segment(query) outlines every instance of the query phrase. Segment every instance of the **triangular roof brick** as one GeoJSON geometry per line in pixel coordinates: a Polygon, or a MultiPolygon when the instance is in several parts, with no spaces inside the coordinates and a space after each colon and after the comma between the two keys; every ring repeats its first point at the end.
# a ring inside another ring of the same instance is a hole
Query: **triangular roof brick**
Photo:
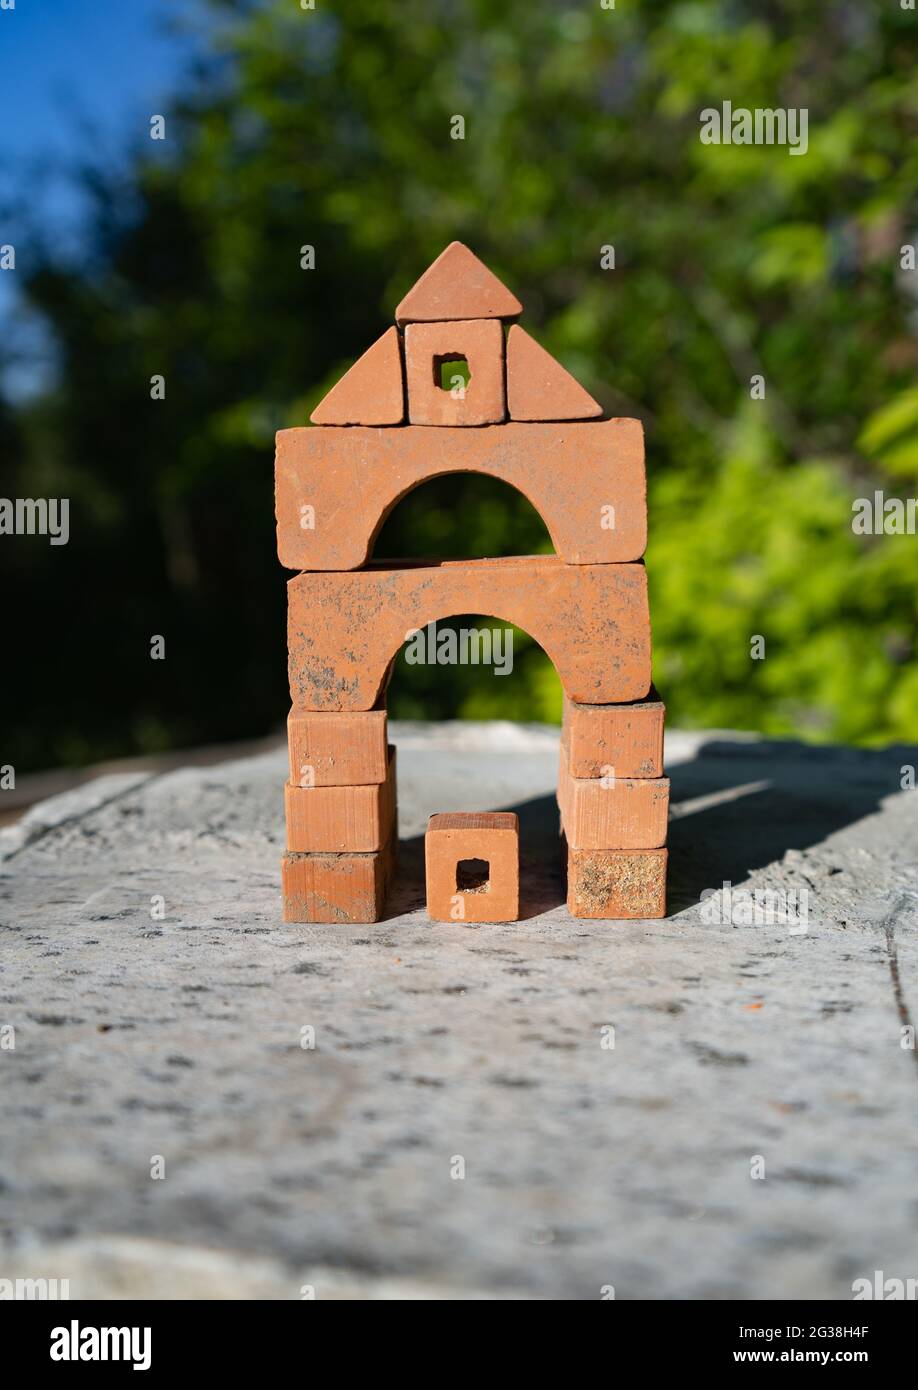
{"type": "Polygon", "coordinates": [[[593,398],[559,362],[521,327],[514,325],[510,329],[507,341],[507,402],[510,419],[518,421],[584,420],[603,415],[602,407],[593,398]]]}
{"type": "Polygon", "coordinates": [[[399,325],[414,322],[447,321],[488,318],[513,319],[523,312],[521,303],[482,262],[462,242],[454,241],[436,259],[401,301],[396,310],[396,319],[399,325]]]}
{"type": "Polygon", "coordinates": [[[394,326],[385,332],[357,361],[324,397],[312,412],[310,419],[315,425],[352,425],[381,426],[402,424],[405,415],[403,371],[398,330],[394,326]]]}

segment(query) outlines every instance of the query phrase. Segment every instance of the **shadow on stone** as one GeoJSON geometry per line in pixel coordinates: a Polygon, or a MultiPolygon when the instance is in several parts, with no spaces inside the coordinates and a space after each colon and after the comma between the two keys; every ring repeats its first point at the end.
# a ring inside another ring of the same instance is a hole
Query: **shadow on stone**
{"type": "Polygon", "coordinates": [[[693,760],[666,769],[671,779],[669,898],[669,916],[697,903],[704,889],[718,889],[726,881],[738,886],[754,871],[782,859],[789,850],[803,851],[826,840],[830,835],[878,811],[883,799],[900,791],[903,766],[915,766],[918,749],[899,744],[880,751],[813,745],[792,741],[751,741],[747,746],[716,738],[701,746],[693,760]]]}

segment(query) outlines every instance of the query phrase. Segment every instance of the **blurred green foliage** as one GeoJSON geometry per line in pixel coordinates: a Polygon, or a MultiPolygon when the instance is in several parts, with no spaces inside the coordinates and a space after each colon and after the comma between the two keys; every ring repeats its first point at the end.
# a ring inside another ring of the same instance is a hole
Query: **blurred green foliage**
{"type": "MultiPolygon", "coordinates": [[[[48,328],[60,364],[54,389],[24,408],[0,402],[5,496],[70,496],[72,541],[66,548],[5,539],[7,653],[4,761],[36,766],[264,732],[285,712],[283,579],[273,548],[272,445],[275,428],[304,423],[313,404],[391,320],[393,305],[449,240],[464,239],[525,302],[525,323],[614,414],[638,414],[647,426],[656,679],[674,723],[735,726],[868,743],[915,736],[918,536],[854,536],[851,502],[880,488],[903,497],[918,490],[918,272],[900,268],[900,247],[918,242],[918,23],[893,0],[857,5],[789,0],[621,0],[613,11],[583,0],[319,0],[311,12],[291,1],[211,3],[206,6],[211,49],[167,113],[167,141],[133,148],[128,168],[86,173],[94,211],[81,258],[68,259],[33,225],[20,261],[24,296],[48,328]],[[793,158],[785,148],[701,145],[698,112],[727,100],[746,107],[807,107],[809,153],[793,158]],[[149,660],[150,635],[166,636],[167,660],[149,660]],[[466,139],[450,139],[450,117],[465,114],[466,139]],[[165,376],[166,400],[150,400],[150,377],[165,376]],[[765,636],[766,660],[749,659],[753,635],[765,636]],[[300,247],[315,246],[316,269],[300,269],[300,247]],[[754,374],[766,378],[765,400],[749,398],[754,374]],[[615,269],[601,268],[606,245],[615,246],[615,269]]],[[[387,521],[376,554],[498,554],[549,548],[543,524],[515,492],[463,474],[419,489],[387,521]]],[[[393,688],[394,713],[556,718],[558,685],[540,652],[522,638],[517,672],[505,682],[480,671],[400,667],[393,688]]]]}

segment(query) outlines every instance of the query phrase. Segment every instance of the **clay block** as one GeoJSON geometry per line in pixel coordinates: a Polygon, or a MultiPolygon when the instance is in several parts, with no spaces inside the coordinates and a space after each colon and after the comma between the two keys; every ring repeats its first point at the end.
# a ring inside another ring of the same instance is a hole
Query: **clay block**
{"type": "Polygon", "coordinates": [[[410,323],[405,331],[405,361],[409,420],[412,424],[432,426],[478,426],[504,421],[506,417],[503,326],[498,319],[480,319],[460,322],[410,323]],[[441,367],[451,359],[466,359],[470,378],[464,387],[446,389],[441,386],[441,367]]]}
{"type": "Polygon", "coordinates": [[[666,845],[670,784],[667,778],[638,778],[620,777],[596,779],[579,779],[572,777],[568,768],[565,749],[561,748],[559,762],[558,800],[564,831],[571,846],[578,849],[652,849],[666,845]]]}
{"type": "Polygon", "coordinates": [[[460,613],[490,615],[524,629],[548,654],[569,697],[581,703],[610,703],[647,698],[651,681],[651,646],[646,574],[642,564],[600,565],[567,565],[554,555],[481,560],[373,565],[362,571],[299,574],[288,582],[288,664],[292,704],[302,710],[370,710],[376,705],[390,665],[407,637],[427,625],[460,613]]]}
{"type": "Polygon", "coordinates": [[[367,853],[318,854],[286,852],[282,861],[282,885],[283,921],[290,923],[373,923],[380,920],[384,910],[386,890],[395,872],[397,841],[394,833],[385,849],[367,853]]]}
{"type": "Polygon", "coordinates": [[[590,419],[602,415],[602,407],[550,353],[517,324],[510,328],[506,345],[508,413],[511,419],[521,421],[550,421],[590,419]]]}
{"type": "Polygon", "coordinates": [[[667,850],[663,848],[644,850],[600,850],[574,849],[565,846],[567,865],[567,907],[573,917],[612,920],[646,919],[651,921],[666,916],[666,884],[667,850]]]}
{"type": "Polygon", "coordinates": [[[385,708],[357,713],[311,712],[292,709],[287,720],[290,781],[295,787],[339,787],[378,784],[385,781],[388,772],[387,719],[385,708]]]}
{"type": "Polygon", "coordinates": [[[481,260],[462,243],[455,241],[446,247],[397,306],[396,319],[399,325],[412,322],[495,318],[512,320],[522,312],[522,305],[481,260]]]}
{"type": "Polygon", "coordinates": [[[489,813],[445,813],[431,816],[425,837],[427,913],[435,921],[468,923],[516,921],[519,913],[519,816],[511,812],[489,813]]]}
{"type": "Polygon", "coordinates": [[[315,425],[330,426],[362,425],[369,426],[392,426],[401,424],[404,418],[404,386],[400,339],[397,329],[393,327],[380,337],[358,360],[325,396],[311,414],[310,419],[315,425]]]}
{"type": "Polygon", "coordinates": [[[567,753],[567,766],[573,778],[598,778],[610,775],[637,778],[659,778],[662,774],[665,707],[653,689],[648,700],[616,705],[586,705],[564,700],[561,742],[567,753]]]}
{"type": "Polygon", "coordinates": [[[471,429],[410,426],[399,429],[301,428],[278,431],[275,474],[278,552],[282,565],[295,570],[347,570],[366,564],[379,528],[399,499],[430,478],[461,471],[486,474],[501,479],[523,493],[544,521],[557,554],[571,564],[621,563],[639,560],[648,539],[643,429],[638,419],[566,423],[509,423],[471,429]]]}
{"type": "Polygon", "coordinates": [[[319,853],[368,852],[382,848],[391,836],[395,819],[396,799],[396,776],[395,749],[390,745],[388,775],[385,781],[376,785],[309,787],[285,785],[285,802],[288,849],[302,852],[319,853]]]}

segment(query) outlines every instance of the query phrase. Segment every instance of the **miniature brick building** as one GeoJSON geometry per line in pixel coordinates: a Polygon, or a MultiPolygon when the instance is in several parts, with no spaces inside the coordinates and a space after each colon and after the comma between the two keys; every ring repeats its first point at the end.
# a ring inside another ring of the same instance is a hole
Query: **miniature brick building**
{"type": "Polygon", "coordinates": [[[463,244],[454,241],[401,301],[392,326],[352,367],[312,412],[312,427],[281,430],[276,437],[276,509],[279,559],[297,574],[288,582],[288,661],[292,707],[289,719],[290,779],[286,789],[287,848],[282,867],[284,919],[293,922],[370,922],[379,920],[397,860],[396,762],[386,737],[385,687],[406,633],[455,614],[489,614],[525,629],[553,660],[565,697],[558,793],[571,914],[596,918],[660,917],[664,914],[669,783],[662,775],[663,706],[651,685],[651,640],[644,553],[647,531],[643,431],[636,419],[602,419],[602,409],[559,363],[514,322],[523,306],[463,244]],[[388,514],[405,493],[433,477],[456,471],[481,472],[507,481],[527,497],[546,524],[556,555],[417,564],[368,562],[374,539],[388,514]]]}

